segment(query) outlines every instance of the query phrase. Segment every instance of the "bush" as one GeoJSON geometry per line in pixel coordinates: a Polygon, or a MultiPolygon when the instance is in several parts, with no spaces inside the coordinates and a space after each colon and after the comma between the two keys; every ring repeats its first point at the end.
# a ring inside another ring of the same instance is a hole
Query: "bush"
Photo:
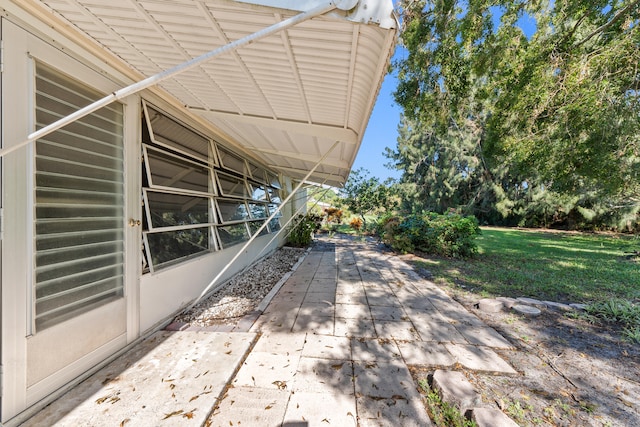
{"type": "Polygon", "coordinates": [[[295,247],[305,247],[310,245],[313,239],[313,234],[319,229],[322,222],[322,216],[311,212],[304,215],[300,214],[292,221],[288,237],[288,244],[295,247]]]}
{"type": "Polygon", "coordinates": [[[357,231],[360,231],[363,225],[363,223],[362,219],[355,217],[351,219],[349,224],[351,228],[352,228],[357,231]]]}
{"type": "Polygon", "coordinates": [[[331,208],[326,208],[325,207],[324,212],[326,216],[326,220],[328,224],[334,223],[337,224],[342,224],[342,220],[343,212],[342,210],[338,208],[330,207],[331,208]]]}
{"type": "Polygon", "coordinates": [[[478,251],[475,239],[480,233],[478,223],[475,217],[466,217],[456,214],[441,215],[434,213],[424,213],[422,214],[414,214],[404,218],[396,216],[384,216],[378,223],[378,233],[382,240],[396,250],[404,253],[417,251],[432,254],[458,258],[464,258],[472,256],[478,251]]]}

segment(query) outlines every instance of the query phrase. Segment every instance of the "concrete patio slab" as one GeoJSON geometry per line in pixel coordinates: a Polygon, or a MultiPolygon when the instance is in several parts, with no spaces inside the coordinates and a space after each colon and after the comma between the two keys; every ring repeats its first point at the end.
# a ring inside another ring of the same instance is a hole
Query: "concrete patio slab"
{"type": "Polygon", "coordinates": [[[159,331],[51,404],[22,425],[30,427],[51,426],[129,425],[142,426],[199,426],[204,423],[220,394],[249,349],[256,336],[251,333],[181,332],[159,331]]]}
{"type": "Polygon", "coordinates": [[[340,318],[336,315],[334,329],[334,335],[339,336],[366,338],[376,338],[377,336],[373,322],[370,318],[366,317],[358,318],[340,318]]]}
{"type": "Polygon", "coordinates": [[[359,422],[359,427],[427,427],[432,426],[431,420],[425,411],[421,401],[419,398],[409,400],[404,398],[382,398],[358,397],[357,403],[359,422]]]}
{"type": "Polygon", "coordinates": [[[347,360],[351,360],[351,341],[349,338],[329,335],[308,335],[302,353],[302,357],[308,357],[328,359],[347,360]]]}
{"type": "Polygon", "coordinates": [[[382,362],[388,362],[399,361],[400,355],[396,342],[389,340],[351,338],[352,357],[354,361],[371,362],[381,361],[382,362]]]}
{"type": "Polygon", "coordinates": [[[356,397],[363,397],[405,399],[420,399],[410,373],[407,367],[401,360],[391,362],[385,362],[381,361],[373,362],[363,362],[353,361],[356,397]]]}
{"type": "Polygon", "coordinates": [[[356,402],[353,395],[346,395],[334,393],[297,392],[291,395],[285,416],[283,426],[290,427],[334,426],[347,427],[357,427],[357,415],[356,402]]]}
{"type": "Polygon", "coordinates": [[[335,311],[334,304],[329,302],[315,302],[313,303],[303,302],[299,309],[298,317],[304,317],[308,316],[311,317],[317,316],[324,317],[334,317],[335,311]]]}
{"type": "Polygon", "coordinates": [[[273,333],[267,332],[260,336],[252,351],[255,352],[266,352],[274,354],[292,355],[297,354],[301,354],[306,340],[306,333],[297,334],[289,333],[273,333]]]}
{"type": "Polygon", "coordinates": [[[387,306],[402,307],[402,302],[389,291],[389,293],[385,296],[381,296],[367,297],[368,303],[371,306],[387,306]]]}
{"type": "Polygon", "coordinates": [[[304,297],[303,303],[306,304],[320,303],[324,303],[335,304],[335,300],[336,296],[335,291],[325,292],[327,291],[319,292],[313,292],[309,291],[304,297]]]}
{"type": "Polygon", "coordinates": [[[232,383],[234,387],[246,386],[253,387],[258,387],[268,389],[287,389],[292,382],[297,370],[300,358],[300,353],[296,353],[288,355],[279,354],[275,354],[267,352],[257,352],[253,351],[249,355],[241,367],[232,383]]]}
{"type": "Polygon", "coordinates": [[[292,328],[292,332],[307,332],[312,334],[325,335],[334,335],[334,317],[326,317],[316,316],[312,314],[308,315],[302,315],[298,316],[295,323],[292,328]]]}
{"type": "Polygon", "coordinates": [[[338,360],[301,357],[292,387],[293,393],[303,392],[326,393],[330,394],[335,393],[349,395],[354,394],[353,375],[353,369],[351,360],[338,360]]]}
{"type": "Polygon", "coordinates": [[[367,304],[367,300],[366,296],[363,291],[362,293],[338,294],[336,296],[336,304],[355,304],[355,305],[359,304],[363,305],[367,304]]]}
{"type": "Polygon", "coordinates": [[[509,364],[496,353],[488,347],[458,344],[445,344],[446,348],[461,365],[466,368],[477,371],[490,372],[516,375],[517,373],[509,364]]]}
{"type": "Polygon", "coordinates": [[[229,389],[213,412],[211,416],[207,421],[211,427],[248,426],[280,426],[284,417],[290,394],[288,391],[275,389],[266,389],[250,387],[237,387],[229,389]]]}
{"type": "Polygon", "coordinates": [[[494,329],[486,326],[475,326],[464,324],[457,324],[456,328],[466,339],[469,343],[477,345],[499,348],[510,349],[515,347],[494,329]]]}
{"type": "Polygon", "coordinates": [[[380,320],[397,321],[407,321],[408,317],[404,310],[403,310],[401,306],[392,306],[372,305],[370,308],[372,318],[376,321],[380,320]]]}
{"type": "Polygon", "coordinates": [[[404,360],[407,365],[423,365],[438,368],[444,368],[453,366],[456,361],[451,354],[443,344],[432,342],[422,342],[413,341],[409,342],[398,342],[399,350],[404,360]]]}
{"type": "Polygon", "coordinates": [[[363,304],[335,304],[335,315],[337,318],[356,319],[366,318],[367,319],[371,319],[371,314],[370,310],[368,306],[363,304]]]}
{"type": "Polygon", "coordinates": [[[375,328],[379,338],[383,338],[409,341],[416,340],[420,340],[420,337],[413,324],[408,321],[374,321],[375,328]]]}
{"type": "Polygon", "coordinates": [[[468,344],[468,342],[451,323],[417,320],[414,316],[413,319],[415,327],[423,341],[444,342],[468,344]]]}

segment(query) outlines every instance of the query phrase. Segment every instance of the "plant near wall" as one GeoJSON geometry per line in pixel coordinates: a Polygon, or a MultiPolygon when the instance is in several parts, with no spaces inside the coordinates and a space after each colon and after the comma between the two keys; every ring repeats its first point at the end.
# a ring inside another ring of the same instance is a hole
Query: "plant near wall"
{"type": "Polygon", "coordinates": [[[320,227],[322,220],[322,216],[315,213],[310,212],[304,215],[300,214],[293,220],[289,231],[288,240],[288,244],[295,247],[305,247],[310,245],[313,239],[314,234],[320,227]]]}

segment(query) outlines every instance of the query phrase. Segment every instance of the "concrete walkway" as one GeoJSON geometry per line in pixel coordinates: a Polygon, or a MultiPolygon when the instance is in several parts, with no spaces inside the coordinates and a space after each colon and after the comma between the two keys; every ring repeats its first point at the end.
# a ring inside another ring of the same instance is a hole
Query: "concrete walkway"
{"type": "Polygon", "coordinates": [[[229,332],[160,332],[154,349],[145,349],[144,354],[162,354],[168,348],[156,349],[166,342],[170,350],[164,361],[155,356],[153,364],[139,355],[130,362],[123,357],[119,368],[107,367],[85,383],[91,384],[78,397],[78,387],[34,417],[27,425],[116,425],[301,426],[427,426],[431,424],[407,365],[419,365],[439,369],[475,370],[505,374],[517,374],[494,350],[512,349],[510,343],[430,282],[421,278],[398,257],[382,254],[373,244],[346,237],[320,239],[248,331],[229,332]],[[111,377],[114,371],[120,382],[131,375],[129,389],[119,386],[116,396],[111,377]],[[186,347],[174,344],[180,338],[199,349],[199,356],[185,355],[186,347]],[[142,391],[145,385],[136,386],[135,375],[155,378],[150,383],[151,391],[142,391]],[[114,396],[118,399],[104,406],[103,396],[114,396]],[[156,370],[164,365],[166,373],[147,371],[152,364],[156,370]],[[211,376],[202,384],[203,375],[211,376]],[[164,394],[153,392],[161,387],[164,394]]]}

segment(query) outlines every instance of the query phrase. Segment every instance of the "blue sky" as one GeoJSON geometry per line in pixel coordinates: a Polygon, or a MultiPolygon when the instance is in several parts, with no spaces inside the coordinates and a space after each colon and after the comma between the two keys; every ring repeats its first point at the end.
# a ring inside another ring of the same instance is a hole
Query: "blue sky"
{"type": "MultiPolygon", "coordinates": [[[[385,146],[395,149],[398,135],[397,129],[400,120],[401,108],[394,100],[392,95],[396,88],[397,82],[395,75],[389,74],[385,77],[371,116],[358,154],[355,160],[352,171],[362,167],[368,170],[370,175],[378,178],[382,181],[389,177],[400,178],[400,172],[388,169],[383,165],[390,161],[384,156],[385,146]]],[[[400,46],[396,50],[396,56],[400,50],[400,46]]]]}

